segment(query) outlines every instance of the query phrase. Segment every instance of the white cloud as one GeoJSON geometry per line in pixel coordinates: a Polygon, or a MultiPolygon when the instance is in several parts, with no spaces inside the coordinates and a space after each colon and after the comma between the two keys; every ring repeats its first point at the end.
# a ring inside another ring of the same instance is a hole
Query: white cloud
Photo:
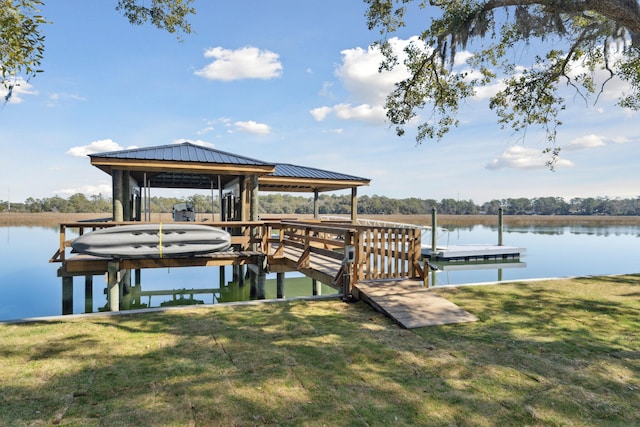
{"type": "Polygon", "coordinates": [[[362,104],[354,106],[350,104],[338,104],[332,107],[319,107],[310,111],[310,113],[316,121],[323,121],[332,113],[337,117],[343,120],[356,120],[375,123],[380,123],[385,121],[386,117],[386,112],[383,106],[371,106],[367,104],[362,104]]]}
{"type": "MultiPolygon", "coordinates": [[[[615,102],[624,94],[631,90],[631,86],[628,82],[623,80],[616,76],[612,78],[609,70],[598,68],[592,74],[596,88],[596,95],[600,101],[608,101],[615,102]],[[598,93],[601,88],[602,92],[598,93]]],[[[585,64],[583,59],[582,61],[573,61],[569,64],[570,68],[569,76],[575,78],[583,73],[589,75],[592,73],[585,64]]],[[[609,60],[612,68],[614,72],[618,72],[615,65],[616,61],[624,58],[624,52],[615,43],[611,43],[609,47],[609,51],[612,56],[609,60]]],[[[604,50],[601,46],[600,51],[604,50]]]]}
{"type": "Polygon", "coordinates": [[[618,136],[614,137],[611,137],[610,140],[614,143],[618,144],[622,144],[631,142],[631,139],[628,138],[624,136],[618,136]]]}
{"type": "Polygon", "coordinates": [[[79,95],[66,93],[53,93],[49,95],[48,101],[46,105],[49,107],[55,107],[59,103],[66,100],[81,102],[85,101],[87,99],[79,95]]]}
{"type": "Polygon", "coordinates": [[[576,150],[587,149],[605,146],[605,137],[598,135],[592,134],[582,136],[571,140],[566,146],[562,147],[567,150],[576,150]]]}
{"type": "Polygon", "coordinates": [[[472,57],[475,55],[469,51],[465,50],[463,51],[456,52],[456,54],[454,60],[454,66],[462,66],[467,65],[467,61],[472,57]]]}
{"type": "Polygon", "coordinates": [[[230,81],[244,79],[270,79],[278,77],[282,74],[283,67],[279,60],[279,55],[273,52],[266,50],[261,50],[255,47],[248,46],[235,50],[231,50],[220,47],[211,48],[206,50],[204,56],[207,58],[214,58],[213,62],[207,65],[202,69],[195,72],[196,75],[212,80],[230,81]]]}
{"type": "MultiPolygon", "coordinates": [[[[94,141],[87,145],[83,146],[78,146],[70,148],[66,153],[67,154],[76,157],[83,157],[95,153],[115,151],[125,149],[117,143],[110,139],[104,139],[100,140],[94,141]]],[[[127,148],[136,148],[135,146],[131,146],[127,148]]]]}
{"type": "Polygon", "coordinates": [[[254,121],[237,121],[233,123],[233,124],[237,130],[249,133],[260,135],[265,135],[269,134],[271,130],[269,126],[265,124],[258,123],[254,121]]]}
{"type": "MultiPolygon", "coordinates": [[[[38,95],[38,91],[34,90],[32,85],[21,77],[16,79],[16,81],[12,83],[13,86],[10,98],[8,100],[8,104],[21,104],[24,100],[23,96],[28,95],[38,95]]],[[[0,96],[4,102],[5,97],[9,94],[9,90],[2,85],[0,85],[0,96]]]]}
{"type": "Polygon", "coordinates": [[[310,113],[316,121],[322,121],[333,111],[333,107],[324,106],[323,107],[319,107],[311,110],[310,113]]]}
{"type": "Polygon", "coordinates": [[[335,83],[331,82],[324,82],[321,89],[319,93],[320,96],[328,97],[330,98],[334,96],[332,90],[331,90],[335,83]]]}
{"type": "Polygon", "coordinates": [[[355,106],[348,104],[339,104],[333,107],[333,111],[338,118],[345,120],[357,120],[377,123],[384,122],[386,118],[386,113],[384,107],[380,105],[375,106],[371,106],[367,104],[362,104],[355,106]]]}
{"type": "Polygon", "coordinates": [[[371,105],[383,105],[387,96],[393,89],[395,84],[406,78],[410,75],[407,69],[402,64],[405,57],[403,50],[408,44],[420,42],[416,36],[407,40],[392,38],[389,42],[394,52],[398,56],[399,64],[391,71],[378,72],[380,65],[384,58],[379,49],[371,46],[365,50],[359,47],[344,50],[340,53],[343,55],[342,64],[336,71],[336,75],[350,92],[352,98],[357,102],[367,103],[371,105]]]}
{"type": "Polygon", "coordinates": [[[478,100],[487,99],[492,97],[505,88],[504,82],[500,79],[497,83],[490,85],[478,87],[475,90],[475,94],[474,98],[478,100]]]}
{"type": "MultiPolygon", "coordinates": [[[[378,47],[370,47],[366,49],[358,47],[341,51],[342,57],[342,64],[336,69],[335,74],[349,92],[349,97],[353,102],[345,102],[330,106],[324,106],[313,109],[309,112],[316,121],[322,121],[332,114],[343,120],[354,120],[380,123],[384,123],[386,119],[384,104],[388,95],[393,89],[396,83],[408,77],[409,73],[402,63],[405,56],[403,49],[411,43],[421,43],[417,37],[413,37],[407,40],[393,38],[389,40],[393,50],[398,55],[400,64],[390,71],[379,72],[380,65],[384,58],[378,47]]],[[[321,91],[321,95],[329,94],[330,84],[325,82],[321,91]]]]}
{"type": "Polygon", "coordinates": [[[86,185],[78,187],[73,187],[61,189],[54,192],[56,194],[66,197],[79,193],[87,195],[96,195],[101,194],[110,196],[112,192],[112,184],[109,182],[104,182],[97,185],[86,185]]]}
{"type": "Polygon", "coordinates": [[[213,131],[215,130],[215,127],[213,126],[206,126],[206,127],[201,129],[196,132],[198,135],[202,135],[213,131]]]}
{"type": "MultiPolygon", "coordinates": [[[[535,149],[518,146],[513,146],[504,152],[497,158],[486,165],[486,169],[493,170],[512,168],[513,169],[543,169],[547,167],[546,162],[550,159],[549,155],[545,155],[540,151],[535,149]]],[[[561,166],[574,166],[573,162],[565,159],[559,159],[556,164],[556,167],[561,166]]]]}

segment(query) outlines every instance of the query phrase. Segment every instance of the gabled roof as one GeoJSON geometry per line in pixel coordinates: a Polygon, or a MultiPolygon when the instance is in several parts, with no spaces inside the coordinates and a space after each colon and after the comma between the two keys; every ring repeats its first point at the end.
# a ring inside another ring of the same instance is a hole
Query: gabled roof
{"type": "Polygon", "coordinates": [[[160,188],[184,188],[201,189],[218,188],[218,183],[224,186],[240,176],[258,175],[259,190],[266,191],[301,192],[330,191],[369,185],[369,179],[319,169],[287,164],[270,163],[190,143],[184,143],[89,154],[91,164],[110,174],[115,170],[126,170],[141,185],[146,181],[148,186],[160,188]]]}

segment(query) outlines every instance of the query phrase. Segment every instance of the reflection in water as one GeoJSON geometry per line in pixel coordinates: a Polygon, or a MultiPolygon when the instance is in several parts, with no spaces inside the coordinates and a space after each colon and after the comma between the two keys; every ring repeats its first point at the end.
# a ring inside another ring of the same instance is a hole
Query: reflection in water
{"type": "MultiPolygon", "coordinates": [[[[192,267],[174,268],[163,274],[172,276],[169,281],[162,277],[163,269],[121,270],[120,275],[120,310],[128,310],[163,307],[248,301],[259,299],[255,281],[249,280],[249,272],[240,266],[225,266],[223,267],[192,267]]],[[[62,277],[62,314],[86,313],[110,311],[106,281],[100,276],[62,277]],[[79,310],[79,301],[84,301],[84,306],[79,310]],[[83,287],[79,287],[81,281],[85,282],[83,287]]],[[[265,283],[265,299],[319,295],[328,295],[337,294],[336,290],[328,286],[314,282],[313,280],[296,273],[289,273],[284,279],[283,286],[278,288],[277,279],[268,277],[265,283]]]]}

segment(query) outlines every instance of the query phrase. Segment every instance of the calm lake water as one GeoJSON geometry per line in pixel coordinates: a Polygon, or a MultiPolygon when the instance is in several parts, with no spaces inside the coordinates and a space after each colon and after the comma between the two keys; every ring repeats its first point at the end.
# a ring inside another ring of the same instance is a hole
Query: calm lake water
{"type": "MultiPolygon", "coordinates": [[[[548,226],[504,227],[503,244],[526,248],[526,254],[517,262],[497,265],[467,266],[448,264],[431,276],[437,286],[503,281],[520,279],[640,273],[640,225],[626,226],[548,226]]],[[[58,229],[38,227],[0,227],[0,321],[23,318],[58,315],[62,314],[62,282],[55,272],[60,265],[48,263],[58,244],[58,229]]],[[[234,282],[231,267],[224,267],[223,275],[218,267],[151,269],[140,272],[138,292],[131,302],[132,308],[153,307],[188,304],[194,302],[208,304],[249,299],[249,283],[242,287],[234,282]]],[[[73,294],[73,313],[97,312],[107,306],[104,276],[95,276],[89,286],[92,299],[85,301],[85,277],[74,277],[73,294]]],[[[438,245],[482,244],[497,244],[498,234],[497,227],[477,226],[453,228],[438,234],[438,245]]],[[[286,297],[312,295],[311,279],[287,274],[286,297]]],[[[275,274],[267,277],[266,298],[276,298],[275,274]]],[[[321,294],[333,294],[335,289],[322,285],[321,294]]]]}

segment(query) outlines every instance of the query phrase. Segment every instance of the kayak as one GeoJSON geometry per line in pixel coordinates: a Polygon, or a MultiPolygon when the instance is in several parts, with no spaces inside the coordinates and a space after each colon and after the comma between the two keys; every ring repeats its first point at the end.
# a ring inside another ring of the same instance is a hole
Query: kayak
{"type": "Polygon", "coordinates": [[[180,223],[160,224],[146,224],[139,224],[109,227],[87,233],[75,239],[72,243],[72,252],[103,257],[136,259],[135,258],[183,257],[228,250],[231,243],[231,237],[229,233],[219,228],[205,225],[180,223]]]}

